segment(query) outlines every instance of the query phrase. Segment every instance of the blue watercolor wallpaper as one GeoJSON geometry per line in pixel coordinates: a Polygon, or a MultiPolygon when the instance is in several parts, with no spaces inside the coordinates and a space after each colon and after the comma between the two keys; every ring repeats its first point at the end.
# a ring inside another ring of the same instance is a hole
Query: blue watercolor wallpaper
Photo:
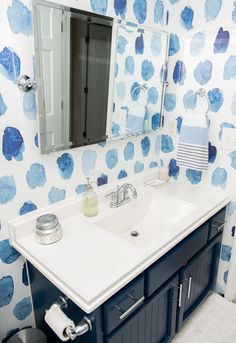
{"type": "MultiPolygon", "coordinates": [[[[236,8],[234,0],[203,0],[199,2],[191,0],[79,0],[69,0],[64,2],[69,6],[123,19],[137,25],[143,25],[170,32],[168,87],[164,98],[165,124],[162,131],[158,130],[160,117],[158,112],[152,111],[151,124],[154,132],[145,135],[47,155],[40,155],[38,148],[37,121],[37,104],[35,91],[24,94],[18,90],[16,83],[20,74],[34,75],[34,51],[32,31],[32,5],[30,0],[2,0],[0,4],[0,137],[0,278],[0,341],[15,330],[34,323],[25,260],[10,244],[7,226],[8,220],[54,203],[75,196],[81,196],[85,189],[86,176],[91,177],[99,187],[116,181],[163,165],[169,168],[169,177],[175,182],[185,182],[193,187],[208,186],[217,191],[234,189],[236,182],[236,151],[222,149],[222,137],[224,128],[236,128],[236,55],[234,43],[236,36],[236,8]],[[199,103],[195,93],[200,87],[204,87],[210,102],[209,123],[209,169],[205,172],[180,168],[176,162],[176,154],[183,116],[190,111],[206,111],[207,104],[203,102],[199,103]]],[[[160,70],[156,71],[153,55],[157,60],[160,56],[159,35],[150,36],[147,40],[144,33],[140,32],[136,35],[131,54],[125,34],[119,37],[117,49],[122,65],[118,62],[116,67],[117,83],[115,89],[116,95],[121,103],[128,94],[132,101],[142,101],[142,94],[137,87],[140,83],[148,82],[147,103],[151,111],[160,101],[160,92],[152,81],[160,78],[160,70]],[[149,49],[151,58],[145,58],[144,53],[149,49]]],[[[233,250],[236,216],[236,195],[227,210],[227,225],[225,226],[217,286],[219,292],[224,293],[227,281],[230,276],[230,261],[233,250]]],[[[112,127],[114,135],[118,135],[121,127],[117,124],[112,127]]],[[[127,115],[129,108],[125,105],[119,107],[122,114],[127,115]]]]}
{"type": "MultiPolygon", "coordinates": [[[[86,177],[91,177],[97,184],[97,188],[145,171],[158,167],[160,158],[160,145],[156,143],[160,134],[157,131],[153,133],[120,141],[109,142],[48,155],[41,155],[38,148],[37,119],[37,91],[33,90],[27,93],[20,92],[17,87],[17,80],[21,74],[34,76],[34,53],[32,19],[32,5],[30,0],[3,0],[0,4],[0,20],[1,24],[0,37],[0,168],[0,293],[0,341],[19,329],[28,325],[34,325],[34,321],[26,266],[24,258],[10,245],[7,224],[10,219],[20,216],[65,199],[81,196],[85,190],[86,177]]],[[[133,51],[129,53],[128,42],[125,34],[119,37],[117,47],[118,55],[124,59],[124,63],[117,63],[116,69],[117,75],[123,73],[122,77],[117,84],[116,89],[119,99],[125,98],[133,88],[137,86],[137,82],[150,82],[147,99],[149,106],[154,106],[160,102],[159,92],[155,86],[155,73],[159,74],[161,70],[155,70],[155,59],[160,57],[160,36],[143,34],[139,32],[133,46],[133,51]],[[152,58],[144,58],[145,48],[149,51],[152,58]],[[128,87],[126,80],[128,76],[132,80],[128,87]],[[135,53],[140,57],[138,65],[135,53]]],[[[80,9],[123,19],[137,25],[145,24],[160,30],[164,22],[165,11],[162,1],[132,0],[72,0],[63,2],[68,6],[80,8],[80,9]],[[154,16],[154,6],[163,11],[154,16]],[[148,17],[149,12],[153,14],[148,17]]],[[[160,115],[153,110],[151,120],[154,131],[159,127],[160,115]]],[[[141,96],[136,88],[132,95],[134,101],[141,96]]],[[[173,50],[178,49],[177,37],[173,37],[173,50]]],[[[120,127],[114,126],[113,131],[118,132],[120,127]]],[[[128,108],[124,106],[122,110],[127,114],[128,108]]]]}

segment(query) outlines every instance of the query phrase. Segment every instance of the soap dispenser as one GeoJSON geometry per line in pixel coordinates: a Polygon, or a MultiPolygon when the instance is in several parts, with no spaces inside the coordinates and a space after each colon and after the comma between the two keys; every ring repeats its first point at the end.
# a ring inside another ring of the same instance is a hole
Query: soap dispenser
{"type": "Polygon", "coordinates": [[[83,212],[85,216],[90,217],[96,216],[98,212],[98,209],[97,196],[92,186],[92,182],[89,177],[88,179],[87,177],[87,189],[83,197],[83,212]]]}

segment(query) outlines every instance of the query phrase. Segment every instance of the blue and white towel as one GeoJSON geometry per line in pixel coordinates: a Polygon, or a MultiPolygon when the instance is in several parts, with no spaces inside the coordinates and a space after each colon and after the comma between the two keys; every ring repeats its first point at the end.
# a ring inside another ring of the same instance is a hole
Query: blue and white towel
{"type": "Polygon", "coordinates": [[[208,120],[205,114],[195,113],[188,113],[184,116],[181,128],[179,143],[177,151],[177,165],[183,167],[199,171],[207,170],[208,166],[208,141],[209,143],[208,134],[208,120]]]}

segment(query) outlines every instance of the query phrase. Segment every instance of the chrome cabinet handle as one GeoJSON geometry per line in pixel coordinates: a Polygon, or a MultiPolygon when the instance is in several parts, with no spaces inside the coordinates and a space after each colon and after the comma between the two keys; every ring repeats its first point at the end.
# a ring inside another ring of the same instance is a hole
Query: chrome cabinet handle
{"type": "Polygon", "coordinates": [[[188,284],[187,299],[190,299],[191,293],[192,279],[191,275],[189,278],[188,284]]]}
{"type": "MultiPolygon", "coordinates": [[[[143,296],[137,300],[134,304],[125,311],[118,306],[116,305],[114,306],[118,311],[122,313],[120,317],[118,318],[121,320],[125,319],[128,315],[142,303],[145,299],[145,297],[143,296]]],[[[133,299],[134,297],[132,296],[131,298],[133,299]]],[[[130,294],[129,295],[130,297],[130,294]]]]}
{"type": "Polygon", "coordinates": [[[219,221],[215,221],[213,224],[212,222],[212,226],[216,227],[219,232],[227,222],[227,220],[223,222],[219,221]],[[219,227],[218,225],[219,223],[219,227]]]}
{"type": "Polygon", "coordinates": [[[178,307],[180,308],[182,304],[182,294],[183,286],[184,285],[180,284],[179,288],[179,292],[178,307]]]}

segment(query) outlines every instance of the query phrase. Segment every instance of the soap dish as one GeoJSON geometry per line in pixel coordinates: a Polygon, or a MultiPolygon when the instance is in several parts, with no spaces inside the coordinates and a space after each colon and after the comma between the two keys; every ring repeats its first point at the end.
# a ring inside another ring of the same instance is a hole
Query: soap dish
{"type": "Polygon", "coordinates": [[[150,186],[155,188],[159,188],[165,185],[166,183],[167,185],[167,181],[164,181],[157,178],[153,178],[155,179],[151,179],[144,182],[145,185],[150,186]]]}

